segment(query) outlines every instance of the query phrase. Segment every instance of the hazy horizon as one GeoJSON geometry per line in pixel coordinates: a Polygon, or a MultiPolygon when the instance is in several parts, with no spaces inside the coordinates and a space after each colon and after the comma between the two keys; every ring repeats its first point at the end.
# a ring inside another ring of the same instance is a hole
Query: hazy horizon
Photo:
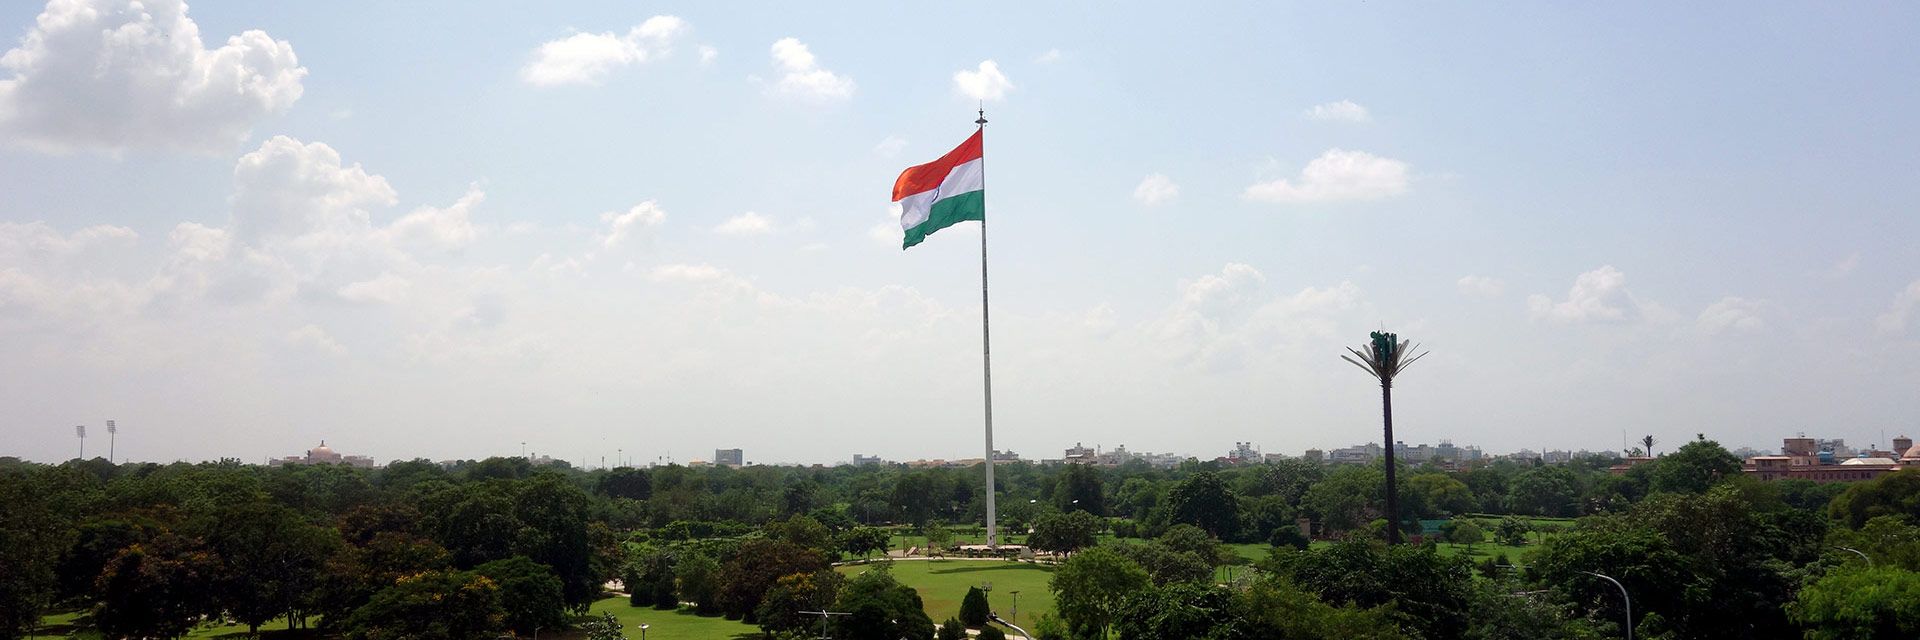
{"type": "Polygon", "coordinates": [[[1038,460],[1074,443],[1201,456],[1242,441],[1285,454],[1380,441],[1378,386],[1337,357],[1383,326],[1433,351],[1394,387],[1396,438],[1411,443],[1451,441],[1488,450],[1619,449],[1622,438],[1653,434],[1665,451],[1701,433],[1731,448],[1773,449],[1796,432],[1862,445],[1919,433],[1914,388],[1920,381],[1920,108],[1920,6],[1269,6],[1162,7],[1148,4],[746,6],[676,3],[294,5],[224,2],[67,0],[0,8],[0,433],[0,456],[63,461],[77,452],[73,426],[88,425],[88,455],[106,452],[105,419],[120,422],[120,458],[254,460],[298,454],[319,442],[378,460],[488,458],[528,450],[579,463],[622,448],[633,461],[705,458],[726,447],[767,463],[982,455],[978,228],[967,222],[904,252],[888,192],[901,169],[934,159],[973,133],[976,104],[986,108],[996,446],[1038,460]]]}

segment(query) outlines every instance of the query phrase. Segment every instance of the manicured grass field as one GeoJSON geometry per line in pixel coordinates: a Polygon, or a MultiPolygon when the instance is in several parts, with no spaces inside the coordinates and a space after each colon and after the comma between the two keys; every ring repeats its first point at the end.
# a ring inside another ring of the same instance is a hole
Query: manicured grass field
{"type": "Polygon", "coordinates": [[[644,623],[652,626],[646,631],[646,640],[744,640],[761,637],[760,629],[756,626],[719,617],[702,617],[689,612],[656,610],[650,607],[632,607],[624,596],[599,601],[593,604],[589,614],[593,616],[611,612],[623,626],[622,632],[629,638],[637,640],[641,637],[640,625],[644,623]]]}
{"type": "MultiPolygon", "coordinates": [[[[90,622],[82,612],[69,612],[42,617],[41,628],[34,632],[33,637],[54,638],[58,637],[95,639],[101,637],[100,633],[92,628],[90,622]]],[[[220,625],[208,624],[196,628],[183,637],[188,639],[243,638],[248,637],[248,628],[244,625],[220,625]]],[[[262,625],[260,637],[276,638],[319,637],[310,630],[287,631],[287,621],[282,618],[262,625]]]]}
{"type": "MultiPolygon", "coordinates": [[[[892,566],[893,576],[900,582],[917,590],[929,615],[936,625],[958,614],[961,602],[970,586],[992,583],[988,598],[992,609],[1010,620],[1014,620],[1012,591],[1019,591],[1017,624],[1026,625],[1045,613],[1052,613],[1056,605],[1048,584],[1054,567],[1039,564],[988,560],[895,561],[892,566]]],[[[836,568],[842,573],[852,575],[874,569],[875,565],[847,565],[836,568]]]]}

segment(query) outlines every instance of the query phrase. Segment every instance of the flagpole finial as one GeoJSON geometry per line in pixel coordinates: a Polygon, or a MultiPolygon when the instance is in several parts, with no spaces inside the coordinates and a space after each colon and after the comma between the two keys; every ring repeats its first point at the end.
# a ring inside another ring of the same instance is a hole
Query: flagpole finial
{"type": "Polygon", "coordinates": [[[982,126],[988,122],[984,117],[984,101],[980,101],[978,108],[978,114],[979,116],[975,123],[982,126]]]}

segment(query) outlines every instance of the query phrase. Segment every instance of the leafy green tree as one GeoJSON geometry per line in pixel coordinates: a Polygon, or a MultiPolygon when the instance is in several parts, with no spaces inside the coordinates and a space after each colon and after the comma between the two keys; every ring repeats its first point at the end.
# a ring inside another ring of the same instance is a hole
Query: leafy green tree
{"type": "Polygon", "coordinates": [[[1104,483],[1099,470],[1090,465],[1070,464],[1065,466],[1054,492],[1055,504],[1056,508],[1063,512],[1084,511],[1096,516],[1104,516],[1108,513],[1105,501],[1104,483]]]}
{"type": "MultiPolygon", "coordinates": [[[[676,592],[681,600],[695,603],[697,613],[704,615],[714,615],[723,612],[720,596],[722,588],[719,563],[707,555],[696,552],[689,552],[680,557],[675,564],[675,573],[677,584],[676,592]]],[[[759,604],[756,597],[754,604],[759,604]]]]}
{"type": "Polygon", "coordinates": [[[840,611],[848,612],[843,628],[849,640],[933,640],[934,624],[924,611],[924,603],[915,590],[899,583],[891,574],[886,565],[882,563],[848,580],[834,606],[840,611]]]}
{"type": "Polygon", "coordinates": [[[1233,535],[1237,530],[1239,521],[1238,504],[1232,491],[1217,474],[1210,472],[1201,472],[1189,477],[1174,487],[1168,496],[1172,522],[1196,525],[1214,536],[1233,535]]]}
{"type": "Polygon", "coordinates": [[[1878,516],[1893,515],[1906,517],[1920,523],[1920,470],[1908,469],[1882,476],[1870,481],[1852,483],[1846,490],[1834,498],[1828,508],[1829,515],[1852,529],[1862,528],[1868,520],[1878,516]]]}
{"type": "Polygon", "coordinates": [[[1351,604],[1364,608],[1392,605],[1394,617],[1403,625],[1425,638],[1460,638],[1466,629],[1471,579],[1469,564],[1463,557],[1441,557],[1434,546],[1383,545],[1377,541],[1353,541],[1298,553],[1276,554],[1260,565],[1278,575],[1285,576],[1328,603],[1351,604]]]}
{"type": "Polygon", "coordinates": [[[674,556],[665,550],[647,548],[638,554],[634,560],[635,582],[629,585],[630,603],[636,606],[652,606],[657,609],[673,609],[678,607],[680,600],[677,589],[674,556]]]}
{"type": "Polygon", "coordinates": [[[1424,515],[1433,516],[1442,516],[1472,512],[1477,505],[1472,491],[1465,483],[1445,473],[1437,472],[1424,472],[1411,475],[1406,481],[1409,489],[1409,496],[1415,497],[1417,502],[1428,510],[1424,515]]]}
{"type": "Polygon", "coordinates": [[[1805,637],[1811,640],[1874,639],[1886,640],[1920,638],[1920,573],[1894,567],[1881,566],[1872,568],[1842,569],[1830,573],[1802,589],[1789,608],[1790,617],[1805,628],[1805,637]]]}
{"type": "Polygon", "coordinates": [[[1145,517],[1156,508],[1164,498],[1165,490],[1154,482],[1146,478],[1136,476],[1125,479],[1115,493],[1114,508],[1115,514],[1138,519],[1145,517]]]}
{"type": "Polygon", "coordinates": [[[1414,637],[1402,632],[1389,607],[1364,608],[1350,604],[1340,606],[1330,605],[1281,576],[1271,576],[1256,582],[1234,598],[1234,625],[1218,637],[1236,640],[1312,640],[1327,638],[1359,640],[1407,640],[1414,637]]]}
{"type": "Polygon", "coordinates": [[[755,617],[761,629],[770,634],[805,631],[817,619],[798,613],[804,610],[823,610],[834,602],[846,581],[845,576],[829,568],[807,574],[797,574],[781,577],[756,609],[755,617]]]}
{"type": "Polygon", "coordinates": [[[1858,531],[1842,529],[1832,532],[1830,543],[1836,547],[1844,547],[1857,550],[1871,558],[1878,565],[1894,566],[1913,571],[1920,571],[1920,526],[1915,526],[1904,516],[1881,515],[1868,520],[1858,531]]]}
{"type": "Polygon", "coordinates": [[[595,492],[600,495],[638,500],[646,500],[652,496],[651,478],[646,470],[627,467],[620,467],[607,472],[599,477],[594,486],[595,492]]]}
{"type": "Polygon", "coordinates": [[[928,553],[945,549],[952,540],[952,533],[944,524],[938,521],[932,521],[920,526],[921,535],[927,539],[928,553]]]}
{"type": "Polygon", "coordinates": [[[1662,457],[1655,461],[1651,485],[1651,490],[1678,493],[1703,493],[1716,482],[1741,475],[1741,461],[1717,443],[1700,435],[1697,439],[1662,457]]]}
{"type": "Polygon", "coordinates": [[[492,561],[475,568],[472,572],[490,579],[498,586],[505,615],[504,624],[517,634],[531,635],[540,630],[554,631],[564,628],[568,624],[560,580],[545,566],[534,562],[523,556],[516,556],[508,559],[492,561]]]}
{"type": "Polygon", "coordinates": [[[1280,496],[1269,495],[1267,496],[1241,496],[1239,510],[1242,521],[1233,537],[1224,539],[1242,542],[1263,542],[1268,540],[1275,529],[1296,526],[1297,511],[1280,496]]]}
{"type": "Polygon", "coordinates": [[[204,616],[213,613],[213,603],[206,595],[213,592],[220,570],[220,560],[201,543],[172,533],[164,533],[147,542],[133,545],[123,550],[107,563],[97,580],[95,590],[99,598],[93,614],[95,624],[105,636],[115,638],[179,638],[204,616]]]}
{"type": "Polygon", "coordinates": [[[1519,513],[1546,516],[1574,516],[1578,507],[1579,486],[1573,471],[1566,466],[1554,465],[1535,468],[1520,474],[1513,479],[1510,489],[1508,504],[1512,510],[1519,513]]]}
{"type": "Polygon", "coordinates": [[[1526,536],[1532,529],[1531,525],[1525,520],[1511,516],[1502,519],[1496,527],[1494,537],[1500,544],[1510,546],[1520,546],[1526,544],[1526,536]]]}
{"type": "MultiPolygon", "coordinates": [[[[720,570],[717,580],[719,590],[716,596],[716,604],[727,617],[743,619],[750,623],[756,622],[755,610],[779,579],[784,576],[814,572],[830,567],[828,560],[818,551],[783,541],[754,539],[742,543],[737,551],[720,570]]],[[[688,596],[682,582],[682,598],[688,596]]],[[[688,563],[688,558],[680,558],[680,564],[688,563]]]]}
{"type": "Polygon", "coordinates": [[[777,521],[767,524],[766,531],[769,538],[786,541],[800,546],[818,550],[827,553],[837,554],[839,549],[830,530],[819,522],[806,515],[795,515],[784,521],[777,521]]]}
{"type": "Polygon", "coordinates": [[[348,621],[348,637],[354,640],[464,640],[494,636],[505,629],[506,614],[502,607],[500,590],[490,579],[471,572],[432,572],[403,578],[375,595],[367,604],[359,608],[348,621]]]}
{"type": "Polygon", "coordinates": [[[1108,628],[1127,597],[1151,583],[1145,570],[1117,552],[1103,547],[1094,547],[1071,558],[1055,571],[1049,583],[1056,599],[1056,608],[1073,636],[1079,638],[1104,638],[1108,628]]]}
{"type": "Polygon", "coordinates": [[[1384,489],[1384,474],[1382,470],[1366,466],[1345,465],[1333,470],[1321,481],[1310,486],[1304,494],[1301,502],[1302,510],[1319,521],[1324,530],[1336,532],[1350,531],[1359,528],[1383,510],[1380,506],[1384,489]]]}
{"type": "Polygon", "coordinates": [[[215,511],[210,519],[196,526],[213,551],[223,561],[215,591],[218,604],[256,634],[261,625],[277,617],[302,618],[301,613],[315,604],[323,564],[342,547],[335,530],[310,524],[297,512],[278,504],[264,502],[225,506],[215,511]]]}
{"type": "Polygon", "coordinates": [[[1077,511],[1066,513],[1050,513],[1040,518],[1034,527],[1034,531],[1028,540],[1028,545],[1037,550],[1070,554],[1081,549],[1094,546],[1103,523],[1100,519],[1087,512],[1077,511]]]}
{"type": "Polygon", "coordinates": [[[68,526],[39,482],[25,471],[0,470],[0,506],[0,543],[0,638],[11,638],[31,630],[54,597],[57,585],[55,569],[69,540],[68,526]]]}
{"type": "Polygon", "coordinates": [[[319,587],[312,612],[321,615],[323,628],[338,628],[343,626],[352,612],[369,601],[378,592],[395,584],[403,577],[434,571],[444,571],[451,568],[451,556],[446,550],[430,540],[399,532],[382,531],[373,535],[371,539],[357,545],[349,545],[329,558],[322,566],[318,578],[319,587]]]}
{"type": "Polygon", "coordinates": [[[1114,615],[1112,626],[1115,634],[1122,638],[1152,638],[1162,640],[1196,640],[1219,637],[1218,631],[1232,623],[1233,615],[1234,591],[1210,584],[1182,582],[1161,586],[1150,586],[1134,592],[1125,598],[1114,615]]]}
{"type": "Polygon", "coordinates": [[[839,534],[838,539],[839,549],[851,555],[864,557],[876,551],[885,552],[889,549],[891,537],[887,530],[874,527],[859,526],[848,529],[839,534]]]}
{"type": "Polygon", "coordinates": [[[1174,550],[1159,542],[1150,542],[1145,544],[1119,544],[1111,547],[1145,569],[1155,584],[1160,585],[1182,582],[1206,582],[1211,580],[1214,568],[1208,561],[1193,553],[1174,550]]]}
{"type": "Polygon", "coordinates": [[[585,491],[558,473],[542,472],[522,483],[514,495],[514,518],[519,523],[510,555],[523,555],[550,568],[561,581],[566,604],[582,614],[598,595],[607,577],[594,569],[593,552],[588,524],[591,499],[585,491]]]}
{"type": "Polygon", "coordinates": [[[1577,614],[1573,604],[1550,598],[1542,597],[1514,579],[1510,571],[1491,579],[1475,581],[1471,587],[1470,622],[1466,637],[1476,640],[1600,640],[1608,637],[1598,632],[1589,621],[1577,614]]]}
{"type": "Polygon", "coordinates": [[[950,618],[941,624],[937,631],[936,636],[937,640],[966,640],[968,636],[965,625],[956,618],[950,618]]]}
{"type": "Polygon", "coordinates": [[[1470,521],[1462,521],[1447,534],[1448,541],[1457,544],[1467,545],[1466,555],[1472,556],[1472,545],[1482,543],[1485,539],[1484,531],[1470,521]]]}
{"type": "Polygon", "coordinates": [[[976,586],[969,586],[967,591],[961,603],[959,614],[960,621],[967,627],[979,628],[987,625],[990,612],[990,607],[985,593],[976,586]]]}
{"type": "Polygon", "coordinates": [[[1235,556],[1222,545],[1218,538],[1206,531],[1194,526],[1182,524],[1170,527],[1156,541],[1174,551],[1189,553],[1207,563],[1211,567],[1226,563],[1235,556]]]}
{"type": "Polygon", "coordinates": [[[982,628],[977,636],[977,640],[1008,640],[1005,632],[996,627],[988,626],[982,628]]]}

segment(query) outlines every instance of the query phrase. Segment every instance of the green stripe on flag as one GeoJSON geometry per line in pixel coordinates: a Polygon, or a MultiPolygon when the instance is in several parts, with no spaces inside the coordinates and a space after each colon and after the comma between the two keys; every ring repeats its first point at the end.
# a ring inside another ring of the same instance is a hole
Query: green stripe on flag
{"type": "Polygon", "coordinates": [[[905,231],[903,250],[918,244],[934,232],[960,222],[969,220],[984,221],[984,189],[956,195],[935,202],[931,208],[929,218],[920,224],[905,231]]]}

